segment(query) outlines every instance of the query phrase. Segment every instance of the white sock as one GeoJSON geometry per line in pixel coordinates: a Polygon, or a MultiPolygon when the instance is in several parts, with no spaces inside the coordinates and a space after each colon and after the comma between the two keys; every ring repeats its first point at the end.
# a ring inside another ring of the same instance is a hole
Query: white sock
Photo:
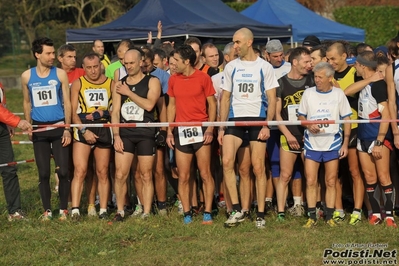
{"type": "Polygon", "coordinates": [[[101,215],[102,213],[107,212],[107,211],[106,207],[104,210],[104,208],[100,208],[99,214],[101,215]]]}
{"type": "Polygon", "coordinates": [[[118,213],[122,216],[120,217],[124,217],[125,213],[124,210],[119,211],[118,209],[118,213]]]}
{"type": "Polygon", "coordinates": [[[79,209],[72,209],[71,212],[72,215],[76,213],[76,214],[80,215],[80,213],[79,209]]]}
{"type": "Polygon", "coordinates": [[[265,201],[266,202],[272,202],[272,198],[267,198],[266,196],[265,201]]]}
{"type": "Polygon", "coordinates": [[[294,196],[293,198],[294,202],[294,206],[297,205],[301,205],[302,198],[300,197],[302,196],[294,196]]]}

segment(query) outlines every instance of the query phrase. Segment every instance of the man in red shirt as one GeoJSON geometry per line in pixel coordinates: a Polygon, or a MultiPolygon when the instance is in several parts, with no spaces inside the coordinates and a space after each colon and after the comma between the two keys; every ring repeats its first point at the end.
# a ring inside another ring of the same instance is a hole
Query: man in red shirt
{"type": "MultiPolygon", "coordinates": [[[[211,79],[208,75],[195,68],[196,55],[194,49],[188,45],[181,45],[175,52],[173,57],[176,61],[177,74],[170,77],[168,86],[169,104],[167,108],[167,116],[169,122],[181,122],[208,121],[213,122],[216,118],[216,101],[214,96],[215,92],[211,79]]],[[[212,219],[211,214],[214,191],[214,180],[210,171],[211,145],[213,138],[213,127],[190,126],[188,127],[168,128],[167,143],[171,149],[176,149],[176,162],[179,174],[179,186],[178,188],[184,212],[184,224],[192,223],[192,215],[189,202],[190,192],[189,183],[191,163],[195,154],[197,160],[197,164],[203,183],[204,188],[205,208],[203,220],[203,224],[212,224],[212,219]]]]}
{"type": "Polygon", "coordinates": [[[85,71],[81,68],[77,68],[76,65],[76,50],[74,46],[69,44],[65,44],[61,46],[60,46],[57,51],[57,58],[61,65],[61,68],[67,72],[68,79],[69,83],[69,86],[71,86],[72,82],[85,74],[85,71]]]}
{"type": "MultiPolygon", "coordinates": [[[[32,130],[32,125],[25,120],[21,120],[20,117],[14,115],[1,104],[1,98],[0,100],[0,145],[1,149],[0,158],[0,165],[15,161],[14,160],[14,155],[10,138],[10,131],[12,132],[13,128],[17,127],[23,130],[32,130]]],[[[3,178],[3,187],[9,215],[8,216],[9,221],[24,219],[25,217],[24,213],[21,211],[20,188],[17,173],[17,169],[15,165],[9,165],[0,167],[0,173],[3,178]]]]}

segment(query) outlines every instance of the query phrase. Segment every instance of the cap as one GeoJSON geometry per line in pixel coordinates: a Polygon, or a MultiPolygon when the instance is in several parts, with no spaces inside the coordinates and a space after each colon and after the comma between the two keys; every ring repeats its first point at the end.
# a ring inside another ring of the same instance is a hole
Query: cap
{"type": "Polygon", "coordinates": [[[302,44],[304,46],[309,46],[313,47],[321,44],[320,40],[315,36],[314,35],[310,35],[308,36],[304,39],[304,40],[302,44]]]}
{"type": "Polygon", "coordinates": [[[356,57],[349,57],[346,59],[346,63],[349,65],[351,65],[356,64],[354,63],[358,60],[357,59],[356,57]]]}
{"type": "Polygon", "coordinates": [[[388,55],[388,51],[387,47],[383,46],[378,46],[378,47],[374,49],[374,54],[376,55],[380,53],[384,54],[386,56],[388,55]]]}
{"type": "Polygon", "coordinates": [[[280,41],[281,40],[274,39],[269,41],[268,41],[266,45],[266,52],[269,53],[282,52],[284,50],[282,45],[280,41]]]}

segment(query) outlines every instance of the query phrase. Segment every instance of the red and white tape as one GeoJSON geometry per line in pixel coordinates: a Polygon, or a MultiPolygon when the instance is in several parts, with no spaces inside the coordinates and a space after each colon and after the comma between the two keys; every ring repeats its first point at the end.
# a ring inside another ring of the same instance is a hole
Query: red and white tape
{"type": "Polygon", "coordinates": [[[0,167],[12,166],[25,163],[30,163],[35,161],[35,159],[28,159],[30,160],[25,160],[12,162],[1,164],[0,163],[0,167]]]}

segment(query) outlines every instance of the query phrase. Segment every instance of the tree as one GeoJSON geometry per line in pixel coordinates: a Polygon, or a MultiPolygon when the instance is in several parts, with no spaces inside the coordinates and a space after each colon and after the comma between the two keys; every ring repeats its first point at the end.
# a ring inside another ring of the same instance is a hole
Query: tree
{"type": "Polygon", "coordinates": [[[107,21],[114,19],[121,14],[120,6],[120,2],[117,0],[79,0],[75,1],[67,0],[60,0],[59,3],[59,8],[71,11],[75,19],[76,26],[79,28],[85,28],[92,27],[96,23],[107,21]]]}

